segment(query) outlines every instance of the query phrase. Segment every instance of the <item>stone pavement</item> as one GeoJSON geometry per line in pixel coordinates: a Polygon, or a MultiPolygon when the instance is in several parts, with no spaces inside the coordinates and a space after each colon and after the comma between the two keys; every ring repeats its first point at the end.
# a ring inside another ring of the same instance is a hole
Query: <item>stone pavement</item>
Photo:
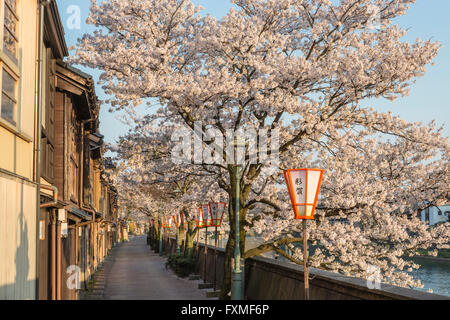
{"type": "Polygon", "coordinates": [[[177,277],[170,269],[166,269],[165,264],[166,258],[162,257],[150,250],[146,243],[146,236],[132,237],[129,242],[121,243],[112,250],[111,254],[105,262],[102,274],[105,282],[102,299],[107,300],[206,300],[206,290],[202,290],[198,289],[198,285],[202,281],[185,279],[177,277]]]}

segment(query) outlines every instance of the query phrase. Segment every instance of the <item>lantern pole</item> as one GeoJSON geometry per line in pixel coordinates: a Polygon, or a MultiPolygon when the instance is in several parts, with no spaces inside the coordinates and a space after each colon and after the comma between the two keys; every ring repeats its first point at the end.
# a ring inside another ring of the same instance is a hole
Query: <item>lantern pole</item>
{"type": "Polygon", "coordinates": [[[179,254],[180,254],[179,237],[180,236],[179,233],[179,223],[181,219],[177,219],[176,224],[176,244],[177,242],[176,249],[176,253],[179,254]]]}
{"type": "Polygon", "coordinates": [[[164,255],[164,252],[166,248],[166,229],[168,228],[164,227],[163,228],[163,242],[162,255],[164,255]]]}
{"type": "Polygon", "coordinates": [[[309,273],[308,266],[307,262],[308,258],[307,231],[307,221],[305,218],[303,221],[303,252],[304,258],[303,256],[304,272],[304,294],[305,300],[309,300],[309,273]]]}
{"type": "Polygon", "coordinates": [[[236,183],[235,192],[235,235],[234,258],[234,263],[232,283],[232,291],[231,300],[241,300],[242,298],[241,286],[242,282],[242,272],[240,268],[240,261],[241,257],[240,248],[240,235],[239,222],[240,200],[240,165],[234,165],[236,183]]]}
{"type": "Polygon", "coordinates": [[[289,169],[284,171],[284,175],[292,206],[293,207],[296,219],[302,219],[303,229],[303,256],[304,278],[304,300],[310,300],[309,285],[308,249],[307,219],[314,219],[314,211],[316,207],[324,169],[289,169]],[[300,216],[298,212],[297,206],[303,206],[303,215],[300,216]],[[296,177],[291,177],[291,172],[296,172],[296,177]],[[303,172],[305,176],[298,176],[299,172],[303,172]],[[291,183],[294,179],[295,184],[291,183]],[[310,201],[314,198],[313,203],[310,201]],[[309,179],[313,176],[312,180],[309,179]]]}
{"type": "Polygon", "coordinates": [[[208,238],[207,229],[207,220],[206,220],[205,237],[204,255],[204,283],[206,283],[206,275],[207,259],[207,236],[208,238]]]}
{"type": "Polygon", "coordinates": [[[159,223],[158,222],[159,232],[159,255],[162,256],[163,237],[163,233],[162,222],[161,219],[159,223]]]}
{"type": "Polygon", "coordinates": [[[200,230],[198,226],[196,227],[197,229],[197,237],[196,246],[197,256],[197,260],[199,257],[199,236],[200,230]]]}
{"type": "Polygon", "coordinates": [[[167,226],[164,230],[164,241],[163,245],[164,247],[164,253],[166,253],[167,247],[167,246],[169,243],[169,236],[170,238],[169,230],[169,226],[167,226]]]}
{"type": "Polygon", "coordinates": [[[215,238],[214,255],[214,280],[213,285],[214,293],[216,290],[216,282],[217,266],[216,267],[217,261],[217,224],[215,227],[215,238]]]}
{"type": "MultiPolygon", "coordinates": [[[[184,231],[184,242],[183,251],[186,257],[187,253],[187,241],[189,229],[189,225],[187,221],[185,226],[183,223],[184,231]]],[[[185,219],[187,218],[185,217],[184,217],[185,219]]]]}
{"type": "MultiPolygon", "coordinates": [[[[196,221],[197,238],[196,244],[196,248],[197,260],[199,259],[199,240],[200,226],[199,222],[200,222],[198,219],[198,222],[196,221]]],[[[201,218],[198,215],[197,219],[201,218]]]]}

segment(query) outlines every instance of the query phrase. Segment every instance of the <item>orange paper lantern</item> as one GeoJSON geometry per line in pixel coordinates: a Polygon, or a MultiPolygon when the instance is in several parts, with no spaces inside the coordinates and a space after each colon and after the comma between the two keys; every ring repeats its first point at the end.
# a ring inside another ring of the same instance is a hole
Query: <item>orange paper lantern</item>
{"type": "Polygon", "coordinates": [[[211,217],[209,204],[202,204],[201,208],[202,216],[203,216],[203,220],[205,223],[205,225],[206,227],[211,226],[211,217]]]}
{"type": "Polygon", "coordinates": [[[215,227],[220,227],[222,222],[224,211],[225,213],[226,203],[224,202],[209,202],[209,206],[211,218],[211,225],[215,227]]]}
{"type": "Polygon", "coordinates": [[[194,209],[194,218],[196,227],[201,228],[205,227],[206,226],[203,219],[202,209],[201,208],[198,208],[194,209]]]}
{"type": "Polygon", "coordinates": [[[187,221],[186,221],[184,213],[180,212],[179,216],[180,218],[180,222],[183,227],[183,229],[187,229],[187,221]]]}
{"type": "Polygon", "coordinates": [[[295,216],[295,219],[314,219],[314,214],[317,203],[318,196],[323,174],[323,169],[290,169],[284,171],[284,175],[295,216]]]}
{"type": "Polygon", "coordinates": [[[162,224],[163,228],[171,228],[173,224],[173,219],[174,221],[173,217],[167,218],[169,217],[163,217],[162,220],[162,224]]]}
{"type": "Polygon", "coordinates": [[[174,215],[176,216],[172,216],[172,220],[175,227],[177,228],[179,223],[178,218],[179,220],[178,215],[174,215]]]}

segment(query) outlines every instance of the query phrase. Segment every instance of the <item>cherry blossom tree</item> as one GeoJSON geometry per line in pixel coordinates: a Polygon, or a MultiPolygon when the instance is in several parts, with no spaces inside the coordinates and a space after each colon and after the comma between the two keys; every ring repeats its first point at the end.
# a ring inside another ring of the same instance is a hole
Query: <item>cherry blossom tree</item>
{"type": "MultiPolygon", "coordinates": [[[[446,224],[430,229],[416,217],[414,211],[444,201],[448,196],[448,142],[434,126],[406,122],[388,113],[380,113],[364,106],[378,98],[394,99],[407,95],[416,78],[423,75],[439,51],[440,43],[418,40],[411,44],[400,39],[407,33],[393,22],[395,18],[405,13],[414,0],[233,0],[234,6],[221,20],[200,13],[202,9],[185,0],[111,0],[99,3],[93,0],[88,22],[97,27],[96,31],[81,38],[71,62],[101,70],[100,83],[110,97],[111,110],[125,110],[131,114],[137,106],[147,102],[150,112],[120,143],[142,149],[139,139],[157,142],[165,159],[146,167],[139,175],[149,175],[148,184],[176,171],[180,178],[198,174],[199,189],[211,182],[228,194],[230,230],[226,251],[222,299],[230,290],[230,273],[235,231],[239,232],[241,250],[246,258],[268,250],[274,250],[297,263],[302,254],[293,246],[293,255],[285,254],[280,245],[291,245],[300,239],[297,222],[293,221],[280,170],[275,173],[268,171],[265,162],[252,163],[248,154],[241,168],[239,217],[241,230],[234,230],[237,176],[224,155],[222,164],[193,163],[179,166],[168,162],[171,131],[180,126],[186,126],[202,139],[212,127],[224,135],[226,131],[252,128],[270,130],[279,129],[279,146],[280,168],[319,166],[326,170],[318,212],[321,217],[311,228],[310,237],[319,246],[312,255],[312,266],[363,277],[369,264],[383,268],[383,281],[404,286],[420,285],[403,271],[417,266],[401,257],[419,248],[448,245],[450,227],[446,224]],[[260,233],[267,242],[245,252],[246,233],[251,228],[260,233]],[[194,130],[196,121],[202,124],[199,130],[194,130]]],[[[135,148],[136,156],[125,165],[140,167],[147,161],[140,156],[145,153],[135,148]]],[[[189,197],[206,196],[205,189],[189,192],[189,197]]]]}
{"type": "Polygon", "coordinates": [[[171,129],[152,126],[144,121],[139,121],[139,128],[120,138],[119,142],[110,148],[115,154],[114,161],[117,165],[114,176],[122,197],[123,203],[139,215],[145,215],[160,223],[161,219],[169,219],[182,212],[187,223],[177,225],[180,233],[178,240],[180,245],[183,238],[186,238],[186,248],[192,255],[193,243],[194,239],[199,229],[195,227],[193,209],[199,208],[201,204],[211,201],[223,201],[227,197],[214,181],[215,175],[207,172],[195,172],[189,164],[174,165],[171,150],[173,144],[167,134],[171,129]]]}

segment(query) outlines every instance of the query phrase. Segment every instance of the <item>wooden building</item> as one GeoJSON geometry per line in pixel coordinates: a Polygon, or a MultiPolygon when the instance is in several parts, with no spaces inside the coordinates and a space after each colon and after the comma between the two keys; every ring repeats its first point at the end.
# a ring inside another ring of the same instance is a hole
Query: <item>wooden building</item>
{"type": "Polygon", "coordinates": [[[96,97],[92,77],[67,65],[62,61],[68,52],[56,1],[16,0],[0,0],[0,18],[3,22],[0,39],[1,96],[0,113],[0,299],[77,299],[78,291],[84,289],[77,286],[78,278],[84,285],[111,248],[119,239],[117,229],[119,222],[116,190],[103,179],[105,164],[103,158],[103,137],[99,132],[99,104],[96,97]]]}
{"type": "MultiPolygon", "coordinates": [[[[40,253],[40,272],[39,277],[42,282],[39,293],[40,299],[77,299],[78,290],[85,289],[89,279],[116,241],[115,228],[117,221],[117,203],[114,189],[101,178],[104,168],[102,155],[103,143],[103,136],[98,132],[100,107],[95,94],[94,83],[91,76],[65,64],[60,56],[53,53],[59,49],[50,38],[45,41],[49,58],[48,71],[49,80],[46,84],[46,112],[48,119],[53,119],[51,128],[53,132],[47,130],[41,139],[42,150],[51,141],[50,151],[41,158],[41,167],[48,169],[43,171],[42,177],[48,185],[47,189],[57,190],[58,197],[56,202],[41,192],[42,207],[40,219],[45,226],[46,237],[41,240],[40,253]],[[82,287],[77,287],[77,279],[81,281],[82,287]]],[[[58,34],[64,34],[60,25],[61,31],[45,34],[56,39],[58,34]]],[[[64,48],[64,42],[60,40],[59,45],[64,48]]]]}
{"type": "Polygon", "coordinates": [[[0,18],[2,25],[0,29],[0,84],[2,92],[0,96],[0,254],[0,300],[7,299],[32,299],[36,298],[37,280],[37,218],[37,176],[35,164],[36,156],[34,149],[36,140],[35,125],[37,112],[36,95],[37,86],[36,77],[38,70],[36,62],[38,58],[38,37],[39,33],[37,29],[39,18],[38,2],[34,0],[0,0],[0,18]]]}

